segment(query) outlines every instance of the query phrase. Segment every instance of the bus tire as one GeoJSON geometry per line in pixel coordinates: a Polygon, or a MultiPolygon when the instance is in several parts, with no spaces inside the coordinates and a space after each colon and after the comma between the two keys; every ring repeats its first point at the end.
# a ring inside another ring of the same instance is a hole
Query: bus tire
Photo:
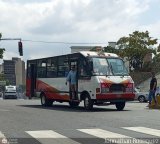
{"type": "Polygon", "coordinates": [[[92,99],[90,98],[89,94],[86,94],[84,98],[84,108],[87,110],[92,110],[93,108],[93,103],[94,103],[92,99]]]}
{"type": "Polygon", "coordinates": [[[125,102],[118,102],[115,104],[118,111],[122,111],[123,110],[125,106],[125,102]]]}
{"type": "Polygon", "coordinates": [[[71,108],[79,106],[80,102],[78,102],[70,101],[69,103],[70,107],[73,107],[71,108]]]}
{"type": "Polygon", "coordinates": [[[46,107],[51,106],[52,106],[53,102],[53,100],[50,100],[46,98],[45,94],[42,93],[41,96],[41,105],[46,107]]]}

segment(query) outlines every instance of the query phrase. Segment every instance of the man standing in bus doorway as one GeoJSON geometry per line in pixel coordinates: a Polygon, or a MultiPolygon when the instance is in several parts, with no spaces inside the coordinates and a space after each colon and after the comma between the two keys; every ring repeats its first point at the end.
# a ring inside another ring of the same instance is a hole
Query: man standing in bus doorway
{"type": "Polygon", "coordinates": [[[71,90],[72,96],[72,100],[76,99],[76,81],[77,83],[76,77],[77,79],[76,74],[75,65],[73,65],[72,64],[71,69],[68,74],[66,80],[66,86],[68,81],[69,83],[69,85],[71,90]]]}
{"type": "Polygon", "coordinates": [[[157,101],[155,97],[155,95],[157,84],[157,80],[155,76],[155,73],[154,72],[150,73],[152,74],[152,78],[150,82],[150,86],[149,95],[148,99],[149,101],[148,107],[151,106],[152,99],[154,99],[155,105],[157,105],[157,101]]]}

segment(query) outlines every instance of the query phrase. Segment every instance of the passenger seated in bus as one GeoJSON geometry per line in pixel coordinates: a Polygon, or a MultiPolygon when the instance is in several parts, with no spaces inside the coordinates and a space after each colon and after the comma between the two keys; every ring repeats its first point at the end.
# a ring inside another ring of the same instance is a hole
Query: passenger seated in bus
{"type": "Polygon", "coordinates": [[[68,74],[66,80],[66,86],[68,81],[69,82],[70,90],[71,88],[72,98],[70,99],[76,99],[76,94],[75,96],[76,90],[76,81],[77,83],[76,77],[76,73],[75,66],[74,64],[71,68],[71,69],[68,74]]]}

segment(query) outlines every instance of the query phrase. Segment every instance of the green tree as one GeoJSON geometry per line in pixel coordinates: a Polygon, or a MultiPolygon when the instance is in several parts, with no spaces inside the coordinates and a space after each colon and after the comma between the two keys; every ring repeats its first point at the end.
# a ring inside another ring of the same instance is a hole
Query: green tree
{"type": "Polygon", "coordinates": [[[6,85],[9,85],[10,83],[10,81],[5,79],[5,77],[3,73],[1,73],[0,76],[0,81],[6,81],[6,85]]]}
{"type": "Polygon", "coordinates": [[[108,46],[106,47],[104,47],[104,51],[110,53],[112,53],[119,54],[119,50],[114,47],[108,46]]]}
{"type": "Polygon", "coordinates": [[[0,74],[0,79],[1,81],[5,80],[4,75],[5,74],[0,74]]]}
{"type": "Polygon", "coordinates": [[[97,51],[97,49],[101,49],[103,47],[99,46],[95,46],[91,49],[89,50],[92,51],[97,51]]]}
{"type": "Polygon", "coordinates": [[[156,54],[156,50],[152,50],[154,49],[150,47],[153,47],[156,43],[157,45],[157,39],[153,39],[153,38],[149,36],[149,32],[148,31],[144,32],[135,31],[127,37],[123,37],[118,40],[117,44],[119,48],[120,55],[123,57],[127,57],[127,60],[128,58],[130,65],[130,69],[131,67],[135,68],[135,70],[142,68],[143,60],[147,53],[152,53],[156,54]]]}
{"type": "MultiPolygon", "coordinates": [[[[3,57],[3,54],[5,50],[4,48],[0,48],[0,59],[4,58],[3,57]]],[[[1,32],[0,35],[0,39],[1,41],[2,36],[1,32]]]]}
{"type": "Polygon", "coordinates": [[[157,52],[160,52],[160,43],[157,48],[157,52]]]}

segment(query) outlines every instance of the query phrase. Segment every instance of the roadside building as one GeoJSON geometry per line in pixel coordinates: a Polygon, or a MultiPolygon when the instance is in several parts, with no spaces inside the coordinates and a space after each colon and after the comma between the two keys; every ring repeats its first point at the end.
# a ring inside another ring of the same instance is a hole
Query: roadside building
{"type": "Polygon", "coordinates": [[[4,60],[4,65],[3,63],[4,69],[4,74],[5,80],[8,80],[11,85],[16,85],[16,81],[15,66],[15,61],[11,60],[4,60]]]}
{"type": "Polygon", "coordinates": [[[73,53],[81,51],[89,51],[96,46],[71,46],[71,53],[73,53]]]}
{"type": "Polygon", "coordinates": [[[12,60],[4,60],[3,66],[3,70],[5,79],[8,80],[11,85],[17,85],[15,86],[25,85],[25,62],[23,61],[19,58],[13,57],[12,60]]]}

